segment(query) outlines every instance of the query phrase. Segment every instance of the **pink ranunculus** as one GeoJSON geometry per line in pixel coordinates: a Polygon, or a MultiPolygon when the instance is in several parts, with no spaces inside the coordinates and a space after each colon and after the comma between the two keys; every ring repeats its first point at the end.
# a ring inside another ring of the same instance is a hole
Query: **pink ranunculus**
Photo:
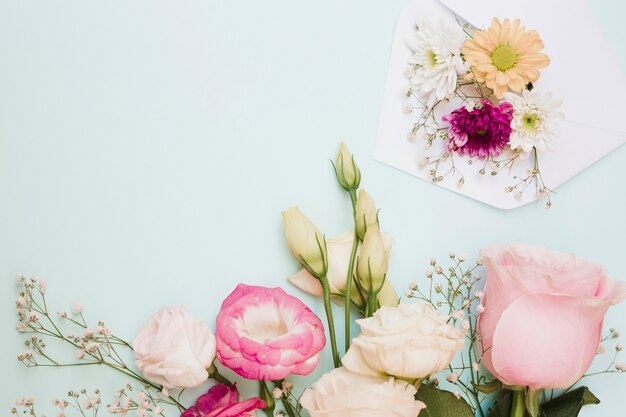
{"type": "Polygon", "coordinates": [[[529,386],[533,390],[544,388],[566,388],[578,381],[589,367],[597,351],[600,340],[604,316],[610,306],[626,299],[626,283],[609,279],[601,266],[572,255],[549,250],[540,246],[515,244],[508,246],[493,246],[483,250],[481,254],[487,268],[487,279],[483,300],[484,310],[479,317],[478,332],[483,339],[484,365],[497,378],[506,385],[529,386]]]}
{"type": "Polygon", "coordinates": [[[313,371],[319,362],[319,354],[326,342],[323,326],[320,319],[305,305],[298,299],[287,294],[281,288],[267,288],[241,284],[225,299],[217,318],[217,356],[221,363],[245,378],[256,380],[280,380],[291,374],[306,375],[313,371]]]}
{"type": "Polygon", "coordinates": [[[243,401],[239,401],[238,392],[236,386],[231,387],[220,383],[210,388],[207,393],[199,397],[194,405],[189,408],[182,413],[180,417],[250,417],[254,416],[253,410],[262,409],[266,407],[266,403],[258,397],[251,398],[243,401]]]}

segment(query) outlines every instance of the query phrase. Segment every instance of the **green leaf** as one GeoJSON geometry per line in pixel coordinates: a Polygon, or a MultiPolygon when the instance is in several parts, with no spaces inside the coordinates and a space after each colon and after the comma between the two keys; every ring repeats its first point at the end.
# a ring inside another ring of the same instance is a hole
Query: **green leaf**
{"type": "Polygon", "coordinates": [[[503,396],[499,398],[489,410],[486,417],[509,417],[511,412],[512,398],[512,391],[507,391],[503,396]]]}
{"type": "Polygon", "coordinates": [[[473,384],[476,389],[481,392],[487,394],[492,394],[496,392],[502,388],[502,384],[499,380],[495,379],[491,380],[493,381],[486,382],[485,384],[473,384]]]}
{"type": "Polygon", "coordinates": [[[586,387],[581,387],[553,399],[543,404],[541,408],[541,417],[577,417],[583,406],[593,404],[599,404],[600,400],[586,387]]]}
{"type": "Polygon", "coordinates": [[[464,399],[458,399],[453,393],[430,386],[431,385],[421,384],[415,398],[426,404],[427,408],[420,412],[420,417],[475,417],[472,409],[464,399]]]}

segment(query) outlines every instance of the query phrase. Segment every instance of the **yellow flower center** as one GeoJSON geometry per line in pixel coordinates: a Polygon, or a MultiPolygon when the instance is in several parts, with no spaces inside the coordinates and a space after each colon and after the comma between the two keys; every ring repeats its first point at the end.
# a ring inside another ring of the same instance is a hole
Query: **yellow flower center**
{"type": "Polygon", "coordinates": [[[522,117],[522,128],[528,131],[533,131],[538,129],[541,123],[541,119],[537,113],[524,113],[522,117]]]}
{"type": "Polygon", "coordinates": [[[427,56],[428,62],[429,67],[434,67],[437,63],[437,57],[435,52],[432,49],[427,52],[427,56]]]}
{"type": "Polygon", "coordinates": [[[493,51],[491,57],[493,65],[500,71],[505,71],[513,67],[516,63],[517,55],[515,50],[509,46],[505,45],[501,45],[493,51]]]}

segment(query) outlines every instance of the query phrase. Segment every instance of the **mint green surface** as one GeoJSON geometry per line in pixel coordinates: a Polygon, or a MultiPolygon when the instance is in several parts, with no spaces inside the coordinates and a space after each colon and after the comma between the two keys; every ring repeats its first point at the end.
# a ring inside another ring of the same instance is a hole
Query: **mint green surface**
{"type": "MultiPolygon", "coordinates": [[[[335,183],[329,159],[334,158],[340,139],[348,142],[363,172],[363,186],[380,205],[382,226],[396,240],[389,275],[401,294],[408,282],[421,278],[431,256],[443,259],[450,250],[474,255],[487,244],[519,240],[573,252],[604,264],[613,277],[625,280],[626,148],[619,149],[561,187],[549,212],[536,203],[511,211],[501,211],[460,196],[373,161],[373,151],[395,19],[406,0],[370,1],[101,1],[0,1],[0,375],[0,410],[8,412],[16,396],[36,396],[45,415],[55,415],[48,399],[64,396],[67,389],[101,387],[106,402],[125,381],[103,369],[24,369],[13,359],[23,347],[14,329],[15,273],[35,274],[47,280],[54,310],[64,309],[81,300],[91,321],[104,320],[120,335],[131,340],[141,324],[163,304],[186,304],[194,315],[212,322],[222,300],[238,282],[283,287],[300,296],[284,279],[296,270],[283,241],[280,212],[296,203],[329,237],[350,228],[349,201],[335,183]]],[[[587,383],[603,403],[582,413],[584,417],[622,416],[626,374],[590,379],[587,383]]],[[[594,0],[594,10],[626,69],[624,2],[594,0]]],[[[626,330],[626,303],[612,308],[605,324],[626,330]]],[[[326,351],[320,371],[308,378],[298,378],[300,388],[317,378],[331,362],[326,351]]],[[[321,302],[303,297],[321,315],[321,302]]],[[[243,383],[245,394],[253,394],[257,387],[243,383]]],[[[593,51],[581,51],[581,59],[594,59],[593,51]]]]}

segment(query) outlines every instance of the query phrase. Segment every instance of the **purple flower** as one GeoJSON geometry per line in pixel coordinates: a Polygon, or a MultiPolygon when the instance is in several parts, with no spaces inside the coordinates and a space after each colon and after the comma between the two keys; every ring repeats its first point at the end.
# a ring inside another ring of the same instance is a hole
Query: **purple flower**
{"type": "Polygon", "coordinates": [[[461,155],[467,155],[484,159],[490,156],[498,156],[507,144],[512,131],[511,124],[513,112],[513,106],[507,102],[503,102],[497,107],[488,100],[482,99],[478,105],[468,111],[466,106],[460,107],[442,118],[443,121],[450,124],[447,147],[448,151],[452,152],[456,151],[461,155]]]}
{"type": "Polygon", "coordinates": [[[199,397],[194,405],[183,412],[180,417],[252,417],[254,409],[262,409],[266,407],[266,403],[257,397],[242,401],[238,401],[238,394],[236,386],[230,387],[224,384],[218,384],[209,389],[207,393],[199,397]]]}

